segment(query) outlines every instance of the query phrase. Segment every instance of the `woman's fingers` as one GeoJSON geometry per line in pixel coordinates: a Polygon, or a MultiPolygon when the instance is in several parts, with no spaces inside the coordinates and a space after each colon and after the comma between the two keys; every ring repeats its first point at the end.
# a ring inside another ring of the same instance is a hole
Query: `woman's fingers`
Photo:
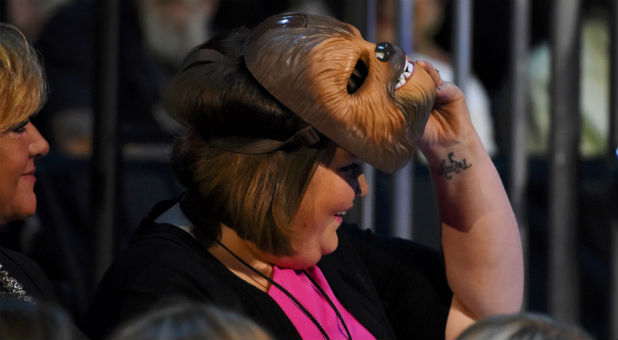
{"type": "Polygon", "coordinates": [[[441,85],[442,84],[442,80],[439,73],[439,70],[433,66],[430,62],[422,60],[418,60],[417,62],[416,60],[416,65],[424,69],[432,78],[436,86],[437,87],[441,85]]]}
{"type": "Polygon", "coordinates": [[[464,95],[459,88],[454,84],[445,80],[437,89],[436,96],[435,105],[441,105],[446,104],[454,101],[458,99],[464,95]]]}

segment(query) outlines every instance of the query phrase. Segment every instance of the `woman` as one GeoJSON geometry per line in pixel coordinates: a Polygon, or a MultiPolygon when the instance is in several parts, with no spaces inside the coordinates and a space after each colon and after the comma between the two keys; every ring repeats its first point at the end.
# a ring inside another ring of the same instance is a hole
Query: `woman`
{"type": "MultiPolygon", "coordinates": [[[[50,150],[47,142],[29,120],[38,111],[46,99],[46,89],[40,64],[36,53],[26,40],[22,33],[12,26],[0,23],[0,226],[12,220],[24,219],[34,214],[36,210],[36,196],[33,190],[36,181],[35,172],[35,159],[46,154],[50,150]]],[[[38,265],[22,255],[7,249],[0,248],[0,297],[11,297],[26,301],[37,299],[51,300],[53,296],[50,284],[38,265]]]]}
{"type": "Polygon", "coordinates": [[[103,338],[125,320],[156,306],[159,300],[177,295],[227,308],[248,316],[277,338],[453,338],[476,319],[491,314],[518,311],[522,300],[523,268],[518,229],[500,180],[471,123],[463,96],[455,86],[443,82],[430,64],[411,61],[400,49],[388,43],[373,44],[363,40],[356,28],[331,18],[302,14],[274,15],[250,31],[241,29],[209,41],[192,52],[168,92],[167,107],[174,117],[187,126],[187,134],[177,141],[171,165],[187,191],[179,200],[160,203],[138,229],[129,249],[115,261],[99,286],[87,327],[90,337],[103,338]],[[434,175],[441,208],[444,257],[410,241],[377,236],[341,222],[344,215],[352,208],[354,199],[365,195],[369,189],[361,170],[363,160],[384,171],[394,171],[405,165],[418,147],[424,152],[434,175]]]}

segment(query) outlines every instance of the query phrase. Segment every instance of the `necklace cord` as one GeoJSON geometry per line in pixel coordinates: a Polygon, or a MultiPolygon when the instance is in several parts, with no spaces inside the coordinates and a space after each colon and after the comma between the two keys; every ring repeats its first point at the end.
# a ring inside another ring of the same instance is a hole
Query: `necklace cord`
{"type": "MultiPolygon", "coordinates": [[[[224,245],[221,241],[215,238],[215,241],[223,248],[244,265],[253,271],[273,285],[291,299],[313,323],[321,332],[325,339],[330,340],[330,338],[322,326],[300,301],[299,301],[285,288],[278,283],[255,268],[241,258],[224,245]]],[[[321,294],[328,302],[335,312],[339,320],[342,324],[347,334],[348,340],[353,340],[345,322],[335,305],[323,290],[305,270],[302,271],[317,288],[321,294]]]]}
{"type": "Polygon", "coordinates": [[[338,318],[341,322],[345,330],[349,340],[353,339],[352,338],[350,332],[343,318],[338,310],[332,301],[327,295],[326,293],[319,284],[315,281],[313,277],[307,273],[307,271],[303,269],[303,273],[307,276],[312,283],[320,292],[326,299],[329,304],[336,314],[338,318]]]}

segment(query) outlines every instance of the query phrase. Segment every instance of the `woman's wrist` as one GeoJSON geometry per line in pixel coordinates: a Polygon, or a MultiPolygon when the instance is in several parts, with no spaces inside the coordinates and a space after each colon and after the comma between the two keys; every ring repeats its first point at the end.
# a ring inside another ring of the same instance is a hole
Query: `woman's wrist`
{"type": "Polygon", "coordinates": [[[447,144],[435,144],[424,147],[421,151],[428,161],[428,165],[432,172],[441,176],[447,179],[452,179],[453,175],[457,175],[473,166],[473,163],[481,157],[487,157],[487,154],[478,135],[475,134],[459,141],[447,144]]]}

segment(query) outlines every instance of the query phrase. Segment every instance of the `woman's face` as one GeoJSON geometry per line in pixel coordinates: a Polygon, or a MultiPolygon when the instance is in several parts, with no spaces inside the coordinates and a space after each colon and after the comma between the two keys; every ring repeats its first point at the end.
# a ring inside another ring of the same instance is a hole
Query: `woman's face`
{"type": "Polygon", "coordinates": [[[32,123],[28,120],[0,132],[0,225],[15,219],[21,219],[33,215],[36,211],[36,197],[33,190],[36,179],[34,159],[39,156],[45,155],[49,150],[49,145],[32,123]]]}
{"type": "Polygon", "coordinates": [[[306,268],[317,263],[321,257],[334,251],[338,244],[337,229],[341,225],[343,217],[353,206],[354,199],[358,196],[363,197],[368,193],[368,186],[362,171],[362,165],[360,160],[340,147],[336,147],[331,158],[325,163],[320,163],[309,183],[300,205],[298,212],[293,221],[294,234],[291,240],[294,255],[276,258],[270,261],[280,266],[298,269],[306,268]]]}

